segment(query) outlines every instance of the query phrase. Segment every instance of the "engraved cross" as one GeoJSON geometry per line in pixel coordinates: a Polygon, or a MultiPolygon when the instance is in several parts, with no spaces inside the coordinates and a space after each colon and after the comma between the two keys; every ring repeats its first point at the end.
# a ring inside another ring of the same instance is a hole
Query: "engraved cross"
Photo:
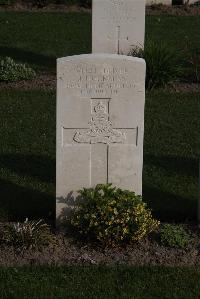
{"type": "Polygon", "coordinates": [[[91,117],[88,128],[72,128],[74,129],[63,128],[63,136],[65,133],[65,131],[71,131],[70,135],[72,140],[71,141],[71,145],[67,144],[66,146],[88,146],[88,150],[90,151],[90,185],[92,186],[98,183],[109,183],[109,150],[110,146],[125,146],[132,145],[137,146],[138,132],[138,128],[124,128],[123,126],[115,128],[112,124],[112,120],[110,118],[110,98],[90,98],[91,113],[91,117]],[[102,182],[95,181],[95,174],[98,173],[98,179],[102,176],[102,182]],[[103,175],[99,175],[100,172],[103,175]]]}

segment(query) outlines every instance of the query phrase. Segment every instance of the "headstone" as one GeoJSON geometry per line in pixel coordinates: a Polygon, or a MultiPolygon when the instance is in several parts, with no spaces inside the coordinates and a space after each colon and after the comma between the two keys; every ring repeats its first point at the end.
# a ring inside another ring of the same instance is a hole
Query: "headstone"
{"type": "Polygon", "coordinates": [[[172,5],[172,0],[146,0],[146,4],[147,6],[150,5],[161,4],[166,5],[170,5],[168,6],[172,5]]]}
{"type": "Polygon", "coordinates": [[[123,54],[125,55],[129,53],[131,49],[136,46],[140,47],[144,47],[145,23],[145,0],[93,0],[92,19],[92,53],[100,53],[123,54]]]}
{"type": "Polygon", "coordinates": [[[67,213],[70,203],[76,196],[76,191],[84,187],[90,187],[100,183],[112,183],[117,186],[126,189],[133,190],[138,194],[142,193],[143,138],[144,124],[145,84],[145,63],[143,59],[120,55],[108,54],[90,54],[61,58],[57,60],[57,178],[57,219],[61,219],[67,213]]]}

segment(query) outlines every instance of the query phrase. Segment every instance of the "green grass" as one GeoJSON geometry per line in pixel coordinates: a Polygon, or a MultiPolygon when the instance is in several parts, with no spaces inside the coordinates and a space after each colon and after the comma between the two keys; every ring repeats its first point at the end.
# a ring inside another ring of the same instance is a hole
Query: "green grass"
{"type": "Polygon", "coordinates": [[[30,92],[22,92],[11,91],[9,92],[1,92],[0,99],[1,104],[0,115],[1,122],[0,129],[0,135],[1,139],[0,146],[0,205],[2,209],[7,211],[9,215],[16,215],[23,218],[33,215],[36,217],[44,217],[53,216],[55,208],[55,131],[56,124],[55,115],[55,93],[34,91],[30,92]]]}
{"type": "MultiPolygon", "coordinates": [[[[53,217],[55,208],[55,93],[38,91],[1,91],[0,98],[1,105],[0,114],[0,135],[1,139],[0,148],[0,209],[13,216],[22,217],[53,217]]],[[[155,215],[162,220],[174,220],[179,221],[196,219],[198,180],[198,159],[200,155],[199,121],[200,109],[200,94],[169,94],[161,92],[154,92],[147,95],[145,122],[144,170],[143,180],[144,190],[144,198],[154,210],[155,215]]],[[[55,72],[55,63],[57,57],[91,52],[91,14],[87,13],[36,12],[0,12],[0,56],[10,56],[17,60],[33,65],[37,70],[55,72]]],[[[200,16],[146,16],[146,36],[158,40],[164,41],[178,53],[184,56],[185,40],[189,38],[192,42],[192,47],[200,47],[199,31],[200,23],[200,16]]]]}
{"type": "MultiPolygon", "coordinates": [[[[74,13],[48,12],[0,12],[0,56],[10,56],[15,59],[33,65],[36,69],[43,70],[47,70],[55,72],[55,68],[56,58],[71,55],[91,52],[91,13],[74,13]]],[[[146,36],[152,39],[165,42],[179,54],[185,60],[184,50],[187,39],[191,40],[192,47],[200,48],[199,30],[200,24],[200,20],[199,16],[146,16],[146,36]]]]}
{"type": "Polygon", "coordinates": [[[0,268],[0,298],[5,299],[40,299],[91,298],[123,298],[146,299],[154,299],[158,298],[167,299],[196,299],[200,298],[200,267],[177,268],[160,267],[79,267],[34,267],[30,268],[26,267],[18,268],[0,268]]]}
{"type": "MultiPolygon", "coordinates": [[[[6,210],[8,214],[18,217],[37,217],[49,218],[53,217],[55,208],[55,118],[55,93],[46,91],[1,91],[0,96],[1,107],[0,112],[0,140],[0,209],[6,210]]],[[[174,221],[195,220],[196,216],[198,192],[198,159],[200,155],[200,124],[199,120],[200,110],[200,93],[172,94],[161,92],[152,92],[147,94],[145,120],[144,167],[143,179],[144,191],[144,199],[154,210],[155,215],[162,220],[174,221]]]]}
{"type": "Polygon", "coordinates": [[[199,119],[200,111],[200,93],[173,94],[157,92],[147,94],[146,104],[145,125],[144,160],[143,185],[145,201],[149,202],[155,213],[161,220],[171,220],[175,221],[182,220],[192,220],[196,219],[197,209],[198,187],[198,162],[200,155],[200,123],[199,119]]]}
{"type": "Polygon", "coordinates": [[[91,47],[90,43],[91,37],[91,19],[90,14],[86,13],[45,13],[39,12],[35,13],[27,12],[0,12],[0,56],[9,56],[17,60],[31,64],[37,69],[42,70],[47,70],[55,72],[56,62],[56,58],[65,56],[91,52],[91,47]]]}

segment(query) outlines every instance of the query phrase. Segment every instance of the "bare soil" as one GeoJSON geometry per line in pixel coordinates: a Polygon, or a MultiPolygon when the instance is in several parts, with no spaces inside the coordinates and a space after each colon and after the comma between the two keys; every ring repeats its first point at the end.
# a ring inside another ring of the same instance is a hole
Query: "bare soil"
{"type": "MultiPolygon", "coordinates": [[[[91,13],[91,9],[89,8],[81,7],[77,5],[59,5],[51,4],[46,6],[42,8],[38,8],[27,3],[16,3],[18,4],[10,5],[0,5],[0,11],[31,11],[35,12],[40,11],[51,11],[72,12],[87,12],[91,13]]],[[[146,9],[146,15],[177,15],[181,15],[185,16],[190,15],[199,15],[200,13],[200,6],[189,6],[183,5],[175,6],[157,5],[153,5],[151,6],[147,6],[146,9]]]]}
{"type": "Polygon", "coordinates": [[[183,5],[175,6],[157,5],[154,5],[146,7],[146,15],[170,15],[181,16],[196,15],[200,15],[200,6],[187,6],[183,5]]]}
{"type": "Polygon", "coordinates": [[[36,78],[35,78],[31,80],[23,80],[15,82],[10,82],[8,83],[4,82],[0,82],[0,90],[19,89],[27,90],[36,89],[47,89],[52,90],[56,89],[56,75],[54,74],[39,74],[41,75],[37,75],[36,78]]]}
{"type": "MultiPolygon", "coordinates": [[[[54,74],[48,74],[42,73],[44,74],[39,75],[35,78],[31,80],[24,80],[16,82],[10,82],[8,83],[4,82],[0,82],[0,90],[20,89],[27,90],[36,89],[40,89],[44,90],[46,89],[51,90],[55,90],[56,88],[56,75],[54,74]]],[[[175,92],[196,92],[200,91],[200,84],[196,83],[171,83],[163,89],[165,91],[174,93],[175,92]]]]}
{"type": "Polygon", "coordinates": [[[40,250],[24,250],[15,248],[11,246],[0,246],[0,266],[11,266],[34,265],[57,265],[90,264],[99,265],[103,264],[108,265],[156,265],[179,266],[200,265],[200,232],[197,227],[193,227],[193,235],[191,243],[187,249],[182,249],[170,248],[160,245],[158,241],[153,237],[146,239],[139,243],[130,246],[118,248],[105,248],[101,247],[96,244],[81,243],[63,235],[61,233],[57,234],[57,245],[53,246],[49,246],[40,250]]]}
{"type": "Polygon", "coordinates": [[[54,12],[91,12],[91,10],[92,9],[83,7],[76,5],[62,5],[50,4],[42,8],[39,8],[30,4],[22,3],[16,3],[18,4],[8,5],[0,5],[0,11],[29,11],[36,12],[41,11],[54,12]]]}

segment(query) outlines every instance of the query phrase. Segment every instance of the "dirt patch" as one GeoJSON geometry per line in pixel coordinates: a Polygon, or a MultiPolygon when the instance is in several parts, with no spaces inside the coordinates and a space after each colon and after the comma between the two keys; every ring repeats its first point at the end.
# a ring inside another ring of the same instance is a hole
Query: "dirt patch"
{"type": "Polygon", "coordinates": [[[26,90],[35,89],[44,89],[55,90],[56,86],[56,76],[53,74],[40,74],[42,75],[37,75],[37,77],[31,80],[24,80],[16,82],[11,82],[7,83],[5,82],[0,82],[0,90],[20,89],[26,90]]]}
{"type": "Polygon", "coordinates": [[[146,7],[146,15],[168,15],[181,16],[196,15],[200,15],[200,6],[187,6],[183,5],[177,6],[156,5],[154,5],[146,7]]]}
{"type": "Polygon", "coordinates": [[[185,93],[190,92],[188,93],[193,92],[200,92],[200,84],[196,83],[172,83],[170,84],[163,89],[164,91],[174,93],[185,93]]]}
{"type": "MultiPolygon", "coordinates": [[[[35,79],[29,80],[24,80],[16,82],[4,83],[6,82],[0,82],[0,90],[22,89],[25,90],[38,89],[47,90],[55,90],[56,88],[56,75],[54,74],[40,74],[42,75],[38,75],[35,79]]],[[[164,88],[162,88],[163,91],[175,93],[178,92],[200,92],[200,84],[196,83],[172,83],[170,84],[164,88]]]]}
{"type": "MultiPolygon", "coordinates": [[[[91,9],[89,8],[80,7],[79,5],[59,5],[51,4],[46,6],[42,8],[38,8],[31,5],[27,3],[17,3],[19,4],[11,5],[0,5],[0,11],[30,11],[35,12],[40,11],[59,12],[86,12],[91,13],[91,9]]],[[[183,5],[175,6],[157,5],[153,5],[151,6],[147,6],[146,9],[146,15],[177,15],[181,16],[181,15],[185,16],[190,15],[200,15],[200,6],[187,6],[183,5]]]]}
{"type": "Polygon", "coordinates": [[[200,232],[197,227],[193,227],[191,231],[193,232],[191,243],[188,248],[184,250],[182,249],[169,248],[162,246],[156,241],[155,236],[144,240],[141,242],[125,248],[103,248],[94,244],[80,243],[69,237],[67,237],[61,234],[57,234],[57,246],[51,246],[47,247],[42,250],[25,250],[23,251],[10,246],[8,247],[0,247],[0,266],[43,265],[55,265],[90,264],[99,265],[103,264],[108,265],[156,265],[179,266],[200,265],[200,232]]]}
{"type": "Polygon", "coordinates": [[[27,11],[36,12],[40,11],[53,12],[67,12],[65,13],[72,12],[91,12],[91,10],[92,9],[83,7],[76,5],[61,5],[51,4],[46,6],[42,8],[37,8],[37,7],[27,3],[16,3],[18,4],[10,5],[0,5],[0,11],[27,11]]]}

